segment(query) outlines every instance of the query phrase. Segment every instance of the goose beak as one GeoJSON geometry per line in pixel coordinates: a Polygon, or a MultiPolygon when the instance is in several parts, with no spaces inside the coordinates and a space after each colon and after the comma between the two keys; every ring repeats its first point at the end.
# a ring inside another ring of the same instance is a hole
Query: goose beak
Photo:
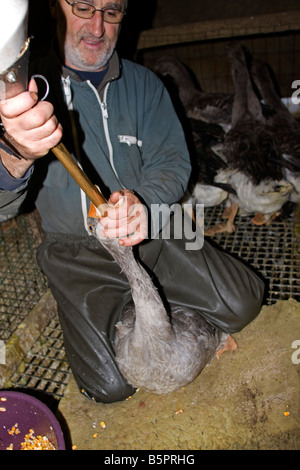
{"type": "Polygon", "coordinates": [[[88,217],[91,218],[96,219],[97,217],[100,221],[101,215],[99,211],[96,207],[92,202],[90,202],[90,206],[88,214],[88,217]]]}

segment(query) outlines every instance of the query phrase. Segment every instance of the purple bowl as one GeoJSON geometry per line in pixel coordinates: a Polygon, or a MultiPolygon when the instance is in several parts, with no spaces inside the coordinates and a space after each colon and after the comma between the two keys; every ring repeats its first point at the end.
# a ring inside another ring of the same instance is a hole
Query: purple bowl
{"type": "Polygon", "coordinates": [[[0,450],[5,450],[12,443],[14,450],[20,450],[20,444],[24,441],[25,435],[29,433],[29,429],[33,429],[35,436],[39,435],[47,437],[57,450],[65,450],[65,444],[63,434],[59,423],[54,415],[47,406],[37,399],[24,393],[9,391],[0,391],[0,425],[0,450]],[[10,435],[8,432],[17,423],[20,434],[10,435]]]}

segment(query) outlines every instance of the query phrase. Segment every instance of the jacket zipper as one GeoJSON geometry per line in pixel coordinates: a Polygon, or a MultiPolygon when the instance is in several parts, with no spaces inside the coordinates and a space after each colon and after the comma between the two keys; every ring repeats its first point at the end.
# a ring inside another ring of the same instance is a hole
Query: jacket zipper
{"type": "MultiPolygon", "coordinates": [[[[70,78],[69,76],[66,78],[62,78],[63,87],[66,100],[67,107],[69,111],[69,117],[70,115],[72,133],[75,146],[75,154],[77,161],[78,166],[82,169],[81,162],[81,158],[76,125],[74,118],[73,111],[72,94],[71,89],[70,78]]],[[[87,220],[88,214],[88,210],[87,197],[84,191],[79,187],[80,191],[81,207],[82,211],[83,221],[85,229],[90,237],[91,233],[88,227],[87,220]]]]}
{"type": "Polygon", "coordinates": [[[114,164],[113,153],[113,149],[110,137],[108,125],[108,117],[107,102],[107,94],[110,83],[107,83],[107,84],[104,89],[103,100],[102,102],[101,100],[98,93],[96,89],[89,80],[87,82],[90,87],[93,91],[96,97],[100,107],[102,114],[104,130],[106,140],[109,152],[109,160],[114,173],[118,181],[122,188],[125,188],[122,184],[119,177],[114,164]]]}

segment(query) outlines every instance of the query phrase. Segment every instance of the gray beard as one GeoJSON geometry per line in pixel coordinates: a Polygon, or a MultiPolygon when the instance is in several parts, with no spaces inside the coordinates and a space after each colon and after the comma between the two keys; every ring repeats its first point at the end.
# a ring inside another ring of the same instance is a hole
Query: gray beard
{"type": "Polygon", "coordinates": [[[72,65],[75,68],[87,71],[97,71],[105,67],[109,61],[115,49],[109,49],[103,54],[99,57],[98,61],[92,64],[86,63],[84,59],[80,55],[77,50],[72,50],[68,51],[66,47],[64,52],[65,56],[65,61],[72,65]]]}

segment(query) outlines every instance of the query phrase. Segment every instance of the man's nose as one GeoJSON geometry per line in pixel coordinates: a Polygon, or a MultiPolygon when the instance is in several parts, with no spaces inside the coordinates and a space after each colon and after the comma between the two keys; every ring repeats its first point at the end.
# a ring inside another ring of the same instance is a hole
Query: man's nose
{"type": "Polygon", "coordinates": [[[89,21],[89,28],[95,37],[100,37],[104,34],[105,30],[103,15],[101,11],[96,11],[94,15],[89,21]]]}

